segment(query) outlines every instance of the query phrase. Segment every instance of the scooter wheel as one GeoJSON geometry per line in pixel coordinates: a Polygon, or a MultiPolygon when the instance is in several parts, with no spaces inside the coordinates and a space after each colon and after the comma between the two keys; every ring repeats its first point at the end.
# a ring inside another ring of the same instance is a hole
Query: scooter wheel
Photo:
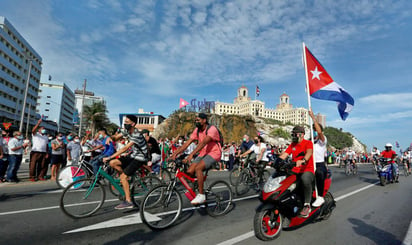
{"type": "Polygon", "coordinates": [[[276,214],[274,209],[267,207],[269,208],[264,208],[256,213],[254,219],[254,228],[255,236],[259,239],[263,241],[267,241],[276,239],[279,236],[282,229],[282,225],[283,219],[282,215],[280,213],[276,214]]]}

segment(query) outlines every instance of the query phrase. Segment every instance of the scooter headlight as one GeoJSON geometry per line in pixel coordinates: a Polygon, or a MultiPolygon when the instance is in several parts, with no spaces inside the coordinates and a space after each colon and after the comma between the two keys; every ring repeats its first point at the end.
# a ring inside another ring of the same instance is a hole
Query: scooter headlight
{"type": "Polygon", "coordinates": [[[286,176],[281,176],[273,178],[272,175],[267,181],[264,186],[263,191],[267,193],[271,192],[275,190],[280,187],[280,183],[285,179],[286,179],[286,176]]]}

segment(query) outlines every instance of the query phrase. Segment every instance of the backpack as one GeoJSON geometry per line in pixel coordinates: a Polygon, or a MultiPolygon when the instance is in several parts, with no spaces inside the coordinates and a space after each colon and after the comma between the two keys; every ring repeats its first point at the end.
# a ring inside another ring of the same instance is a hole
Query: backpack
{"type": "MultiPolygon", "coordinates": [[[[222,134],[220,130],[214,125],[212,125],[208,124],[206,130],[205,134],[207,135],[208,131],[211,126],[214,126],[217,130],[219,134],[219,141],[216,142],[219,143],[221,148],[223,147],[224,143],[223,135],[222,134]]],[[[197,136],[199,139],[199,128],[197,131],[197,136]]]]}

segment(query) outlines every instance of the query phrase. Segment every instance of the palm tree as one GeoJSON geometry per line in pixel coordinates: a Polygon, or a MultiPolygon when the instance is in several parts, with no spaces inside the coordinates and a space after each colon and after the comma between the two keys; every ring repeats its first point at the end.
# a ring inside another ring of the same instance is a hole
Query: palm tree
{"type": "Polygon", "coordinates": [[[107,110],[106,105],[101,102],[96,102],[89,106],[85,105],[83,109],[83,119],[88,128],[91,130],[93,136],[96,132],[96,129],[103,127],[109,122],[109,120],[107,116],[107,110]]]}

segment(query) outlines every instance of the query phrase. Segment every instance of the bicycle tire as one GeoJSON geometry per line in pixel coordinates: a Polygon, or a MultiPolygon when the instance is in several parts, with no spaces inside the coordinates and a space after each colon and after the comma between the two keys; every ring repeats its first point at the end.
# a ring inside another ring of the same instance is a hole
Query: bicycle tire
{"type": "Polygon", "coordinates": [[[156,187],[155,187],[147,193],[142,202],[140,208],[140,216],[143,223],[147,225],[150,229],[154,230],[158,230],[165,229],[169,227],[178,219],[181,214],[182,210],[182,198],[179,192],[174,188],[170,189],[168,185],[161,185],[156,187]]]}
{"type": "Polygon", "coordinates": [[[356,164],[356,167],[352,167],[352,171],[353,175],[357,175],[358,173],[358,167],[356,164]]]}
{"type": "Polygon", "coordinates": [[[103,186],[99,183],[94,184],[95,182],[95,178],[90,178],[86,179],[81,179],[71,183],[64,190],[60,199],[60,208],[63,212],[63,213],[72,218],[76,219],[88,217],[98,211],[102,206],[105,200],[105,190],[103,186]],[[76,185],[82,186],[80,188],[76,185]]]}
{"type": "Polygon", "coordinates": [[[147,194],[153,188],[162,184],[161,180],[157,177],[153,176],[147,176],[143,178],[140,178],[136,176],[133,178],[135,178],[132,184],[133,185],[131,189],[132,202],[133,202],[135,206],[138,206],[138,199],[141,199],[141,197],[147,194]]]}
{"type": "Polygon", "coordinates": [[[229,178],[230,184],[233,186],[235,186],[236,182],[239,177],[240,173],[241,173],[242,169],[241,167],[236,167],[238,168],[235,168],[230,171],[229,178]]]}
{"type": "Polygon", "coordinates": [[[206,191],[206,211],[210,216],[215,217],[223,215],[227,213],[231,207],[233,195],[229,184],[224,181],[220,180],[216,181],[209,186],[206,191]]]}
{"type": "Polygon", "coordinates": [[[59,188],[64,189],[71,183],[77,180],[81,179],[90,178],[88,171],[83,167],[79,168],[79,166],[75,165],[68,165],[60,170],[57,175],[56,182],[59,187],[59,188]]]}
{"type": "Polygon", "coordinates": [[[248,169],[243,169],[238,179],[237,180],[235,187],[236,194],[238,195],[242,195],[246,194],[249,191],[252,181],[253,183],[252,179],[253,179],[248,169]]]}

